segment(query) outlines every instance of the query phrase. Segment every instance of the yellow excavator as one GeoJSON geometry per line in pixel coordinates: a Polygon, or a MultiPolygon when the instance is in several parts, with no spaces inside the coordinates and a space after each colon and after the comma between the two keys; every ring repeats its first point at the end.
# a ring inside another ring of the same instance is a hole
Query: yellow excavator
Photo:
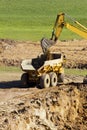
{"type": "MultiPolygon", "coordinates": [[[[68,29],[82,37],[86,39],[87,39],[87,28],[80,23],[74,19],[72,18],[68,15],[64,13],[61,13],[57,15],[55,23],[53,28],[52,35],[50,39],[42,38],[41,43],[42,51],[43,49],[44,54],[48,55],[49,58],[50,51],[50,47],[56,43],[64,27],[68,29]],[[65,17],[68,17],[74,24],[75,25],[68,23],[70,22],[66,22],[65,19],[65,17]]],[[[84,83],[87,83],[87,75],[86,75],[83,80],[84,83]]]]}
{"type": "Polygon", "coordinates": [[[41,42],[41,46],[44,53],[47,52],[52,45],[55,44],[59,37],[64,27],[68,29],[82,37],[86,39],[87,39],[87,28],[77,21],[72,18],[66,14],[65,13],[62,13],[58,14],[53,28],[52,35],[50,39],[51,40],[45,39],[47,38],[42,38],[41,42]],[[65,21],[65,17],[67,17],[73,21],[74,25],[72,25],[69,23],[65,21]]]}
{"type": "MultiPolygon", "coordinates": [[[[50,39],[42,38],[41,41],[41,45],[43,53],[35,58],[31,59],[25,60],[22,61],[21,66],[22,70],[26,72],[22,74],[21,79],[23,85],[28,86],[31,84],[35,82],[35,83],[39,84],[41,88],[47,88],[49,87],[56,86],[58,82],[64,82],[64,66],[63,68],[64,63],[66,60],[65,56],[63,56],[60,54],[56,52],[52,52],[50,51],[50,47],[54,45],[59,37],[62,31],[63,27],[65,27],[70,30],[83,37],[87,39],[87,28],[78,22],[73,19],[72,19],[73,21],[77,26],[72,25],[66,22],[64,18],[65,18],[66,14],[62,13],[58,14],[53,28],[52,35],[50,39]]],[[[86,77],[84,81],[86,81],[86,77]]]]}

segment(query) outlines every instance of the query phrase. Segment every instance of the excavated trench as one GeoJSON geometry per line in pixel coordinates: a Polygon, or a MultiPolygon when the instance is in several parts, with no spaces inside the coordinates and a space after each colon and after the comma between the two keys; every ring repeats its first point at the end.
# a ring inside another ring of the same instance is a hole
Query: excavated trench
{"type": "Polygon", "coordinates": [[[53,87],[45,89],[35,89],[35,92],[33,93],[20,96],[17,96],[7,102],[3,102],[5,103],[0,106],[0,130],[86,130],[87,128],[87,84],[73,83],[75,84],[59,85],[57,87],[53,87]]]}

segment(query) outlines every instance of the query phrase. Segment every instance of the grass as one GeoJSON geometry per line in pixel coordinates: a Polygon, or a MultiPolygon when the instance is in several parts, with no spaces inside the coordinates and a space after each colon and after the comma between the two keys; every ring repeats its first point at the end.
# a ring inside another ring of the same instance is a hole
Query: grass
{"type": "Polygon", "coordinates": [[[65,69],[65,74],[69,75],[73,74],[71,75],[79,76],[83,76],[87,75],[87,70],[85,69],[65,69]]]}
{"type": "MultiPolygon", "coordinates": [[[[65,67],[65,74],[69,75],[73,74],[71,75],[79,76],[83,76],[87,75],[87,70],[85,69],[66,69],[65,67]]],[[[6,66],[0,66],[0,73],[9,73],[7,72],[14,73],[14,72],[17,73],[21,73],[22,71],[20,68],[20,67],[6,66]]]]}
{"type": "Polygon", "coordinates": [[[0,73],[6,73],[11,72],[9,73],[19,72],[17,73],[21,72],[21,71],[20,67],[7,66],[0,66],[0,73]]]}
{"type": "MultiPolygon", "coordinates": [[[[51,36],[51,32],[54,24],[57,13],[64,12],[75,18],[79,21],[84,25],[86,26],[87,24],[87,13],[86,15],[87,10],[86,6],[87,4],[87,0],[78,0],[80,1],[72,0],[73,1],[67,0],[52,0],[54,1],[46,0],[18,0],[1,0],[0,3],[0,38],[6,38],[20,40],[33,40],[31,41],[39,40],[44,36],[49,38],[51,36]]],[[[60,40],[77,38],[81,38],[75,34],[71,32],[66,29],[65,28],[60,38],[60,40]]]]}

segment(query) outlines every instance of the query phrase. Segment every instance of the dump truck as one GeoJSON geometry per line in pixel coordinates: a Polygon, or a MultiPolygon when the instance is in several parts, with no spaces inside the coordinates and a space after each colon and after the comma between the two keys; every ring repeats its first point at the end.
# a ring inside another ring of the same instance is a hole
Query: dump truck
{"type": "Polygon", "coordinates": [[[26,72],[27,73],[23,73],[21,77],[22,84],[26,86],[27,86],[31,85],[35,83],[39,85],[42,88],[47,88],[51,86],[56,86],[58,81],[60,82],[64,82],[64,71],[63,64],[65,59],[66,58],[61,55],[61,54],[53,52],[54,53],[49,53],[49,57],[47,54],[42,54],[39,56],[35,58],[28,60],[23,60],[21,64],[21,66],[22,70],[26,72]]]}
{"type": "Polygon", "coordinates": [[[58,82],[60,82],[64,83],[64,65],[66,61],[66,57],[61,54],[60,54],[56,52],[51,52],[51,48],[57,41],[61,33],[63,28],[65,27],[75,33],[87,39],[87,28],[77,21],[72,18],[66,14],[65,13],[61,13],[59,14],[58,14],[53,28],[52,35],[50,39],[44,38],[41,39],[41,45],[42,51],[43,53],[35,58],[27,60],[23,60],[21,64],[21,67],[23,71],[25,71],[26,72],[22,74],[21,79],[23,85],[28,86],[32,84],[32,83],[36,83],[42,88],[47,88],[52,86],[56,86],[58,82]],[[75,25],[73,25],[65,21],[65,16],[72,20],[75,25]]]}

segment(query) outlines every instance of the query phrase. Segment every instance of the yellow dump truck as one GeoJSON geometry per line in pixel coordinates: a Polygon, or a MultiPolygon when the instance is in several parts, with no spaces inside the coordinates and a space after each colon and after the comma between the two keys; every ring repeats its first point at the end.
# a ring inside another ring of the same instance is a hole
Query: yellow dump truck
{"type": "Polygon", "coordinates": [[[23,84],[24,85],[29,86],[29,84],[31,85],[32,83],[36,83],[42,88],[46,88],[52,86],[56,86],[58,81],[61,82],[65,81],[64,80],[64,71],[63,64],[65,59],[61,54],[55,53],[50,53],[48,58],[47,55],[42,54],[36,58],[28,60],[23,60],[21,64],[21,66],[22,70],[26,72],[27,73],[25,73],[21,76],[21,80],[23,84]]]}

